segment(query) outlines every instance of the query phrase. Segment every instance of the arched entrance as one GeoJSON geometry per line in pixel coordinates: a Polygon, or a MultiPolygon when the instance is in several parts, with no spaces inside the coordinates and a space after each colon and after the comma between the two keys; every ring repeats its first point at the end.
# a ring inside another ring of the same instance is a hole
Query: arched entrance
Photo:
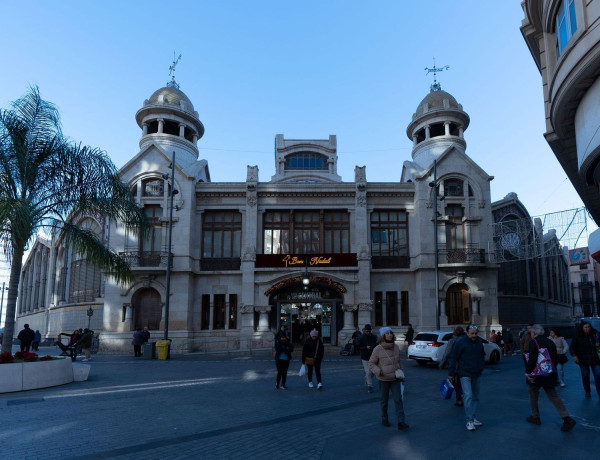
{"type": "Polygon", "coordinates": [[[133,313],[133,321],[134,329],[146,327],[151,330],[158,330],[160,327],[160,322],[162,318],[162,310],[160,294],[154,288],[144,288],[135,292],[132,297],[133,313]]]}
{"type": "Polygon", "coordinates": [[[312,329],[317,329],[324,343],[337,345],[337,333],[343,326],[343,313],[341,307],[343,300],[343,295],[338,289],[325,283],[315,282],[311,277],[311,282],[308,287],[294,280],[271,295],[269,304],[271,305],[270,322],[271,328],[276,331],[283,325],[288,325],[288,330],[293,343],[301,343],[307,339],[312,329]]]}
{"type": "Polygon", "coordinates": [[[446,294],[446,308],[448,319],[448,324],[468,324],[471,320],[471,297],[467,285],[463,283],[456,283],[449,287],[446,294]]]}

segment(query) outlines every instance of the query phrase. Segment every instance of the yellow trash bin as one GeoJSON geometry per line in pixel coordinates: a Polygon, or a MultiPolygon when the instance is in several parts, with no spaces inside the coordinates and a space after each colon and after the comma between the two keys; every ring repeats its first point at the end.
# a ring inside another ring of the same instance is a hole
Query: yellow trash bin
{"type": "Polygon", "coordinates": [[[168,356],[169,348],[171,342],[170,338],[166,340],[160,340],[156,342],[156,347],[158,355],[158,360],[167,360],[168,356]]]}

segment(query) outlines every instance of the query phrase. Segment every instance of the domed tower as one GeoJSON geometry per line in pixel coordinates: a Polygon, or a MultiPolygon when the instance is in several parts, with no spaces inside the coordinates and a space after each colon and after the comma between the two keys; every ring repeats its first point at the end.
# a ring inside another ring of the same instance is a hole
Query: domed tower
{"type": "Polygon", "coordinates": [[[176,152],[177,163],[185,167],[195,162],[198,158],[197,141],[204,135],[204,128],[189,98],[179,89],[179,85],[173,80],[165,86],[159,89],[152,94],[149,99],[145,100],[143,106],[136,114],[136,121],[142,129],[142,136],[139,143],[141,151],[151,144],[156,144],[169,153],[176,152]]]}
{"type": "Polygon", "coordinates": [[[413,161],[423,168],[429,167],[431,163],[452,146],[465,153],[466,147],[466,142],[463,135],[469,124],[470,119],[467,113],[463,111],[462,107],[452,95],[442,90],[439,84],[433,84],[430,92],[420,103],[407,128],[407,136],[413,140],[413,146],[412,155],[413,161]]]}

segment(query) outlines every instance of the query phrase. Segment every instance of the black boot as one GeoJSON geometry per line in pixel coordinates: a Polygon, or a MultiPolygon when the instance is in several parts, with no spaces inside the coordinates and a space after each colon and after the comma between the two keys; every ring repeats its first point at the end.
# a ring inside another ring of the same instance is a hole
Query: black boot
{"type": "Polygon", "coordinates": [[[385,416],[383,417],[382,418],[382,425],[385,427],[389,427],[392,425],[389,422],[388,418],[389,417],[385,416]]]}

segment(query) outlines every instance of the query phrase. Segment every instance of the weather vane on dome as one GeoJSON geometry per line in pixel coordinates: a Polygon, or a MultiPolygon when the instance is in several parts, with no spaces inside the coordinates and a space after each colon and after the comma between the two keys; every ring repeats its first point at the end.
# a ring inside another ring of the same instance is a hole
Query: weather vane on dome
{"type": "Polygon", "coordinates": [[[432,72],[433,72],[434,76],[434,81],[430,88],[431,91],[440,91],[441,89],[441,85],[437,82],[436,77],[437,72],[441,72],[449,69],[449,65],[443,66],[439,68],[438,69],[435,65],[435,58],[433,58],[433,64],[434,62],[433,68],[427,68],[426,66],[425,70],[427,71],[426,75],[427,75],[432,72]]]}
{"type": "Polygon", "coordinates": [[[176,53],[174,51],[174,59],[172,64],[169,68],[169,76],[171,77],[171,81],[166,83],[168,87],[173,87],[177,89],[179,89],[180,85],[175,81],[175,70],[176,66],[181,58],[181,53],[176,59],[175,57],[176,53]]]}

